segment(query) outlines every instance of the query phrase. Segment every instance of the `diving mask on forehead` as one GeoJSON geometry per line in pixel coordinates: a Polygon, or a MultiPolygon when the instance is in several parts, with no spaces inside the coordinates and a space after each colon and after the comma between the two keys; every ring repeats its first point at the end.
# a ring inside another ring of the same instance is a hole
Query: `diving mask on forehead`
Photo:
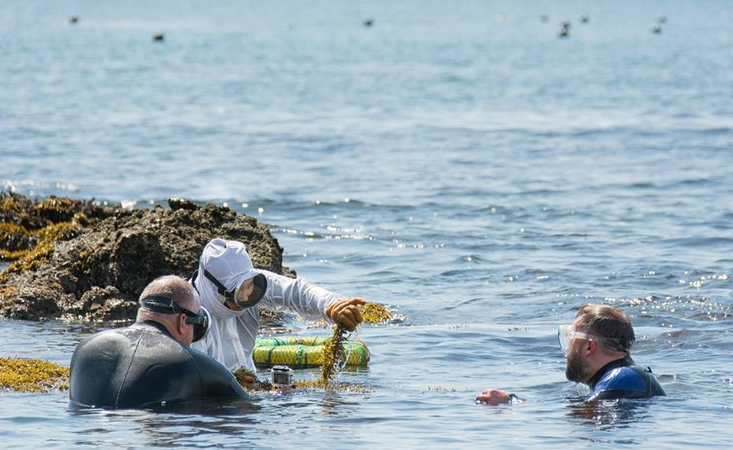
{"type": "Polygon", "coordinates": [[[241,308],[245,309],[255,306],[264,296],[267,286],[267,281],[264,275],[258,274],[253,277],[243,281],[233,290],[227,290],[223,284],[207,270],[204,268],[204,276],[217,287],[218,293],[234,303],[241,308]],[[244,288],[244,284],[250,280],[253,282],[253,288],[251,294],[247,295],[247,289],[244,288]]]}
{"type": "Polygon", "coordinates": [[[211,319],[210,313],[202,306],[198,314],[180,306],[171,299],[163,296],[149,296],[142,299],[141,304],[143,309],[154,312],[164,314],[183,314],[186,316],[185,323],[193,325],[194,331],[192,342],[196,342],[204,338],[208,332],[211,319]]]}

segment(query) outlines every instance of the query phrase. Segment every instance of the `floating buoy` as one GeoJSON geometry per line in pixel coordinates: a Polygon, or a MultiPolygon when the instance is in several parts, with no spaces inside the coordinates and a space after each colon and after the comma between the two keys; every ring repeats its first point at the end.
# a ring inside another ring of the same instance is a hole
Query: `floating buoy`
{"type": "MultiPolygon", "coordinates": [[[[295,368],[319,367],[323,363],[324,351],[324,346],[328,337],[308,336],[304,337],[290,336],[292,337],[257,338],[253,352],[253,358],[257,366],[270,367],[276,365],[285,365],[295,368]]],[[[358,339],[345,345],[345,350],[348,355],[347,365],[356,366],[366,366],[370,359],[370,353],[363,341],[358,339]]]]}

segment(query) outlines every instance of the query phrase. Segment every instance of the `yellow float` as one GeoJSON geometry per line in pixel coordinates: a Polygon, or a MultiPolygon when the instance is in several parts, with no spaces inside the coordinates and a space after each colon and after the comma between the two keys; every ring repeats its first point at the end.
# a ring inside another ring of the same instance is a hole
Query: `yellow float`
{"type": "MultiPolygon", "coordinates": [[[[269,367],[276,365],[285,365],[296,368],[320,367],[323,361],[324,353],[324,346],[329,337],[310,336],[300,337],[296,336],[282,337],[257,338],[253,352],[253,359],[258,366],[269,367]]],[[[344,345],[345,352],[348,356],[347,365],[354,366],[366,366],[370,359],[370,353],[365,343],[358,338],[352,342],[344,345]]]]}

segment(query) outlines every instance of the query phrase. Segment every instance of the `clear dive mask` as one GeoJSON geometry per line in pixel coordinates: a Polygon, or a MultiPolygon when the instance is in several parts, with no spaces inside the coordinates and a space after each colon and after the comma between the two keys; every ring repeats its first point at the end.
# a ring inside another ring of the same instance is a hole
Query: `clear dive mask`
{"type": "Polygon", "coordinates": [[[599,339],[594,335],[588,334],[583,332],[575,331],[573,325],[560,325],[558,328],[558,341],[561,348],[564,353],[568,353],[567,352],[573,339],[577,338],[589,340],[593,341],[597,341],[599,339]]]}

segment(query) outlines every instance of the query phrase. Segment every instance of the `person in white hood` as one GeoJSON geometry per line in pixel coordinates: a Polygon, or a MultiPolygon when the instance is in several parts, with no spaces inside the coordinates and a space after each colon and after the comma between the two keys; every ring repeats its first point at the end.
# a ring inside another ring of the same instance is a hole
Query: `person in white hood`
{"type": "Polygon", "coordinates": [[[243,242],[217,238],[210,241],[205,247],[200,258],[198,270],[191,281],[198,291],[201,303],[213,316],[209,332],[205,338],[194,343],[193,347],[208,354],[222,363],[232,372],[242,367],[255,373],[256,369],[252,356],[259,327],[260,309],[276,310],[287,309],[295,312],[304,318],[312,320],[328,319],[352,332],[363,320],[357,306],[366,303],[362,298],[341,299],[337,294],[311,284],[302,278],[290,278],[265,270],[255,269],[243,242]]]}

